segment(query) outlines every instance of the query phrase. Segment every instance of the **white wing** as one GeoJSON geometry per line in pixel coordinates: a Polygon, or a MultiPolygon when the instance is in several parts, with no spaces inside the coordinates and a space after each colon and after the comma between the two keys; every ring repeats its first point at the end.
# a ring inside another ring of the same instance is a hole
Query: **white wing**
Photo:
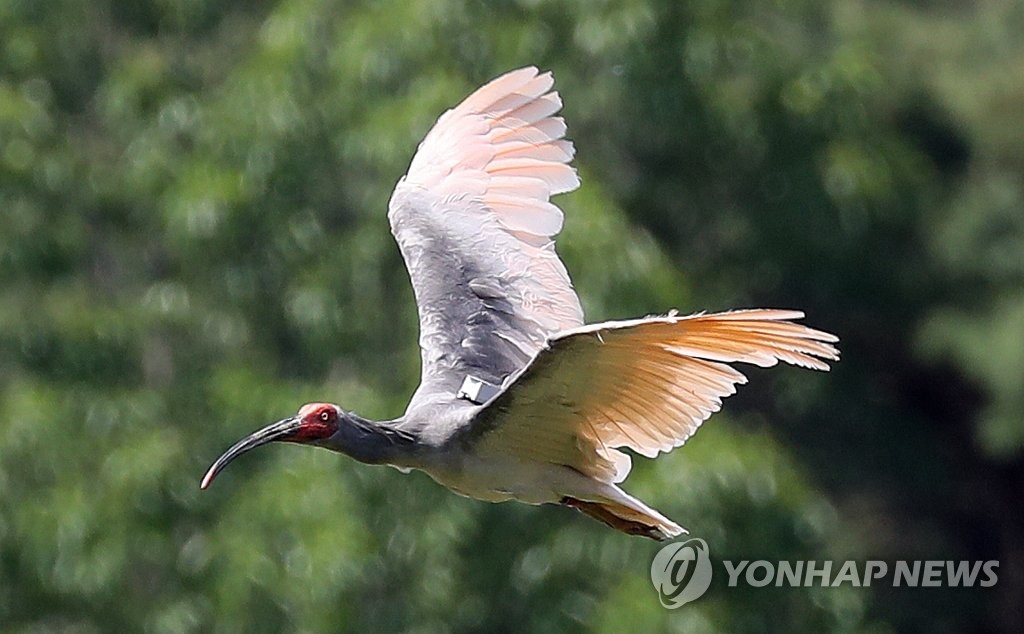
{"type": "Polygon", "coordinates": [[[421,143],[408,172],[395,189],[389,207],[389,221],[409,271],[419,311],[422,381],[409,406],[409,412],[421,405],[451,401],[466,373],[496,384],[526,365],[551,334],[582,325],[582,310],[565,268],[554,250],[553,238],[562,228],[562,212],[548,200],[551,195],[575,189],[580,184],[574,169],[568,165],[574,151],[571,143],[562,139],[566,129],[562,118],[553,116],[562,106],[551,76],[531,67],[507,73],[474,92],[457,107],[444,113],[421,143]]]}
{"type": "Polygon", "coordinates": [[[630,458],[615,448],[628,447],[650,458],[683,444],[746,378],[728,363],[745,362],[768,368],[780,361],[824,371],[830,367],[820,359],[837,360],[836,336],[786,321],[803,317],[802,312],[759,309],[686,317],[668,316],[591,325],[558,335],[505,391],[476,416],[473,427],[463,432],[462,441],[472,443],[479,456],[515,456],[521,459],[565,465],[606,482],[621,482],[630,470],[630,458]]]}

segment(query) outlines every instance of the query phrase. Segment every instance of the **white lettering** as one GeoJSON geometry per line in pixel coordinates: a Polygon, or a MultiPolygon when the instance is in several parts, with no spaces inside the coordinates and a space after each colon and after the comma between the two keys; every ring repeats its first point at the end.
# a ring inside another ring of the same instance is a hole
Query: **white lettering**
{"type": "MultiPolygon", "coordinates": [[[[736,587],[742,574],[747,585],[758,589],[769,585],[792,587],[837,587],[847,584],[854,587],[868,587],[887,576],[890,567],[886,561],[870,560],[863,562],[863,571],[859,568],[861,561],[843,561],[835,577],[831,576],[834,561],[791,561],[743,560],[738,562],[723,560],[728,576],[728,587],[736,587]]],[[[944,586],[955,587],[994,586],[998,580],[999,561],[946,561],[938,560],[916,561],[898,560],[893,567],[892,587],[939,587],[944,586]]]]}
{"type": "Polygon", "coordinates": [[[966,561],[955,562],[951,561],[946,561],[947,581],[948,585],[956,587],[962,585],[972,587],[983,563],[977,560],[973,565],[966,561]]]}
{"type": "Polygon", "coordinates": [[[866,563],[862,585],[866,587],[871,585],[871,580],[883,578],[887,572],[887,565],[885,561],[871,560],[866,563]]]}
{"type": "Polygon", "coordinates": [[[738,565],[733,564],[730,560],[722,560],[729,576],[728,587],[735,587],[737,584],[737,580],[739,575],[749,562],[746,560],[741,561],[738,565]]]}
{"type": "Polygon", "coordinates": [[[861,585],[858,577],[857,562],[853,561],[846,561],[843,565],[839,573],[830,585],[835,588],[845,582],[849,581],[852,586],[858,587],[861,585]]]}
{"type": "Polygon", "coordinates": [[[799,587],[802,576],[804,561],[797,561],[794,568],[792,562],[786,561],[780,561],[778,566],[775,584],[777,586],[783,585],[783,578],[789,587],[799,587]]]}
{"type": "Polygon", "coordinates": [[[815,567],[816,561],[808,561],[805,573],[804,582],[804,586],[809,587],[815,584],[813,581],[814,577],[820,577],[820,585],[823,587],[828,585],[828,580],[830,575],[832,562],[828,561],[822,562],[822,568],[817,571],[815,567]]]}
{"type": "Polygon", "coordinates": [[[911,587],[916,587],[919,582],[919,578],[921,562],[917,561],[913,562],[913,570],[912,574],[908,562],[900,560],[896,562],[893,587],[898,587],[904,584],[911,587]]]}
{"type": "Polygon", "coordinates": [[[941,575],[944,562],[942,561],[929,560],[924,563],[924,578],[921,585],[924,587],[934,587],[942,585],[941,575]]]}
{"type": "Polygon", "coordinates": [[[980,587],[990,587],[996,584],[997,580],[997,575],[993,570],[999,566],[999,561],[991,560],[993,561],[986,561],[983,566],[983,570],[986,578],[979,583],[980,587]]]}
{"type": "Polygon", "coordinates": [[[770,583],[774,575],[774,568],[771,563],[763,560],[754,561],[747,569],[746,578],[748,584],[753,587],[762,587],[770,583]],[[757,579],[755,571],[759,568],[763,568],[765,572],[763,579],[757,579]]]}

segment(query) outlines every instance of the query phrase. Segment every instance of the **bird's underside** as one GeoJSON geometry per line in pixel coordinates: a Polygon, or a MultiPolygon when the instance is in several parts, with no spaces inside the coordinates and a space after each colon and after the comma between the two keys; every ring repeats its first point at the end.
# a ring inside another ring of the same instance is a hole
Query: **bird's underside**
{"type": "MultiPolygon", "coordinates": [[[[663,540],[682,533],[684,529],[618,487],[631,468],[628,450],[650,458],[682,445],[746,378],[731,365],[740,362],[766,367],[782,362],[827,371],[826,360],[838,360],[835,336],[792,322],[804,316],[800,311],[760,309],[680,316],[676,314],[584,325],[582,308],[552,241],[562,226],[562,211],[549,201],[551,195],[576,189],[580,181],[569,163],[575,151],[557,114],[562,104],[550,75],[529,67],[497,77],[440,117],[421,145],[390,199],[388,218],[412,280],[420,320],[421,381],[402,418],[374,424],[329,405],[308,406],[276,427],[306,429],[297,437],[262,437],[253,445],[275,439],[308,442],[346,453],[363,461],[420,469],[457,493],[488,501],[514,499],[533,504],[561,502],[624,532],[663,540]],[[483,404],[459,391],[466,379],[495,386],[496,395],[483,404]],[[338,409],[340,424],[333,429],[330,408],[338,409]]],[[[250,448],[243,440],[213,465],[203,486],[234,456],[250,448]]]]}

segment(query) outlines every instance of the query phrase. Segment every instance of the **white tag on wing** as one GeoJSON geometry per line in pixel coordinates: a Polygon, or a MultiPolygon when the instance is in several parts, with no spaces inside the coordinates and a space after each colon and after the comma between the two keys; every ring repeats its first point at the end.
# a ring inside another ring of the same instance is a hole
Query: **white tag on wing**
{"type": "Polygon", "coordinates": [[[480,379],[467,375],[457,393],[457,397],[463,399],[468,400],[476,404],[481,405],[485,404],[500,392],[501,388],[480,379]]]}

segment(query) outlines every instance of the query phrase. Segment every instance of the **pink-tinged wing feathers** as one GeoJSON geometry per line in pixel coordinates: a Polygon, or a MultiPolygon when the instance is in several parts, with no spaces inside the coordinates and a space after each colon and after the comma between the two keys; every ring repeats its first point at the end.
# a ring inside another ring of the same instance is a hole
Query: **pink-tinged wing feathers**
{"type": "Polygon", "coordinates": [[[479,414],[473,432],[480,455],[516,455],[520,458],[562,464],[610,483],[624,480],[630,468],[630,458],[616,448],[627,447],[649,458],[682,445],[746,378],[729,363],[740,362],[767,367],[783,362],[814,369],[828,370],[825,360],[838,360],[837,337],[790,321],[804,316],[797,311],[759,309],[679,317],[674,315],[586,326],[557,336],[495,401],[479,414]]]}
{"type": "Polygon", "coordinates": [[[522,368],[553,334],[583,324],[582,310],[564,266],[555,252],[553,238],[562,228],[563,212],[549,201],[551,195],[576,189],[580,181],[569,163],[574,153],[572,144],[562,138],[566,128],[562,119],[553,115],[562,107],[551,76],[531,67],[510,72],[481,87],[453,109],[444,113],[421,143],[407,174],[397,185],[389,207],[389,219],[412,280],[420,316],[420,343],[423,354],[423,383],[410,405],[452,397],[466,372],[495,383],[522,368]]]}

